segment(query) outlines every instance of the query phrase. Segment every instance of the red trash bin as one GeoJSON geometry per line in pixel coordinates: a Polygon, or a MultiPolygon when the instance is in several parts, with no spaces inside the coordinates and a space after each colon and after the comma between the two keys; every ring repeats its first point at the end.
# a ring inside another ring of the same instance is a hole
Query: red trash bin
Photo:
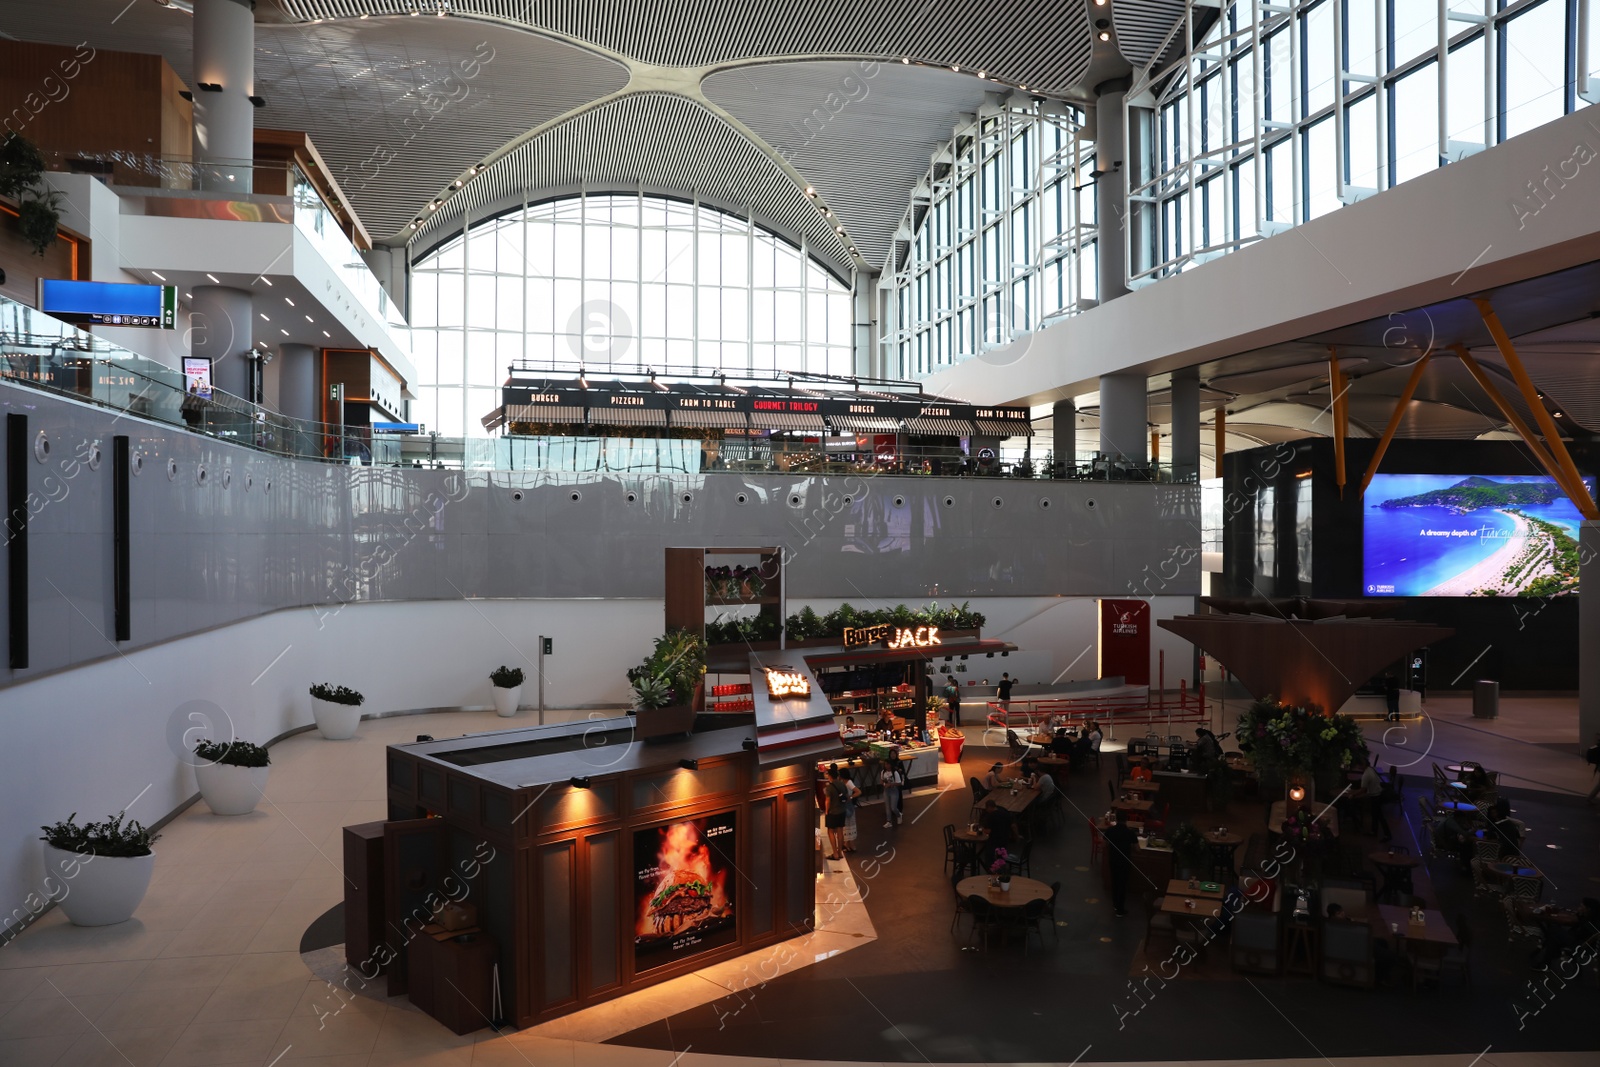
{"type": "Polygon", "coordinates": [[[965,739],[963,734],[940,732],[940,745],[944,762],[950,764],[960,764],[965,739]]]}

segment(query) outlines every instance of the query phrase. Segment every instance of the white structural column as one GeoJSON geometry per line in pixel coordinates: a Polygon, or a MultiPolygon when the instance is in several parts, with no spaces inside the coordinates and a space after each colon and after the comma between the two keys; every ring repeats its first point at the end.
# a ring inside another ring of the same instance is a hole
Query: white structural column
{"type": "Polygon", "coordinates": [[[1586,752],[1600,732],[1600,591],[1600,548],[1600,523],[1585,520],[1580,526],[1580,590],[1591,582],[1588,595],[1579,595],[1579,752],[1586,752]]]}
{"type": "Polygon", "coordinates": [[[1146,378],[1143,374],[1113,374],[1100,377],[1100,451],[1112,457],[1120,456],[1136,465],[1144,465],[1148,456],[1148,408],[1146,378]]]}
{"type": "Polygon", "coordinates": [[[1172,434],[1170,456],[1174,478],[1198,478],[1200,466],[1200,388],[1198,367],[1190,367],[1173,373],[1170,392],[1172,434]]]}
{"type": "Polygon", "coordinates": [[[194,0],[193,27],[194,75],[192,85],[194,108],[193,150],[202,188],[231,190],[247,193],[252,189],[250,166],[253,160],[254,107],[248,98],[255,93],[253,74],[254,24],[251,0],[194,0]],[[221,87],[216,91],[205,90],[206,85],[221,87]]]}
{"type": "Polygon", "coordinates": [[[279,346],[280,369],[278,375],[278,408],[281,413],[292,418],[315,422],[318,414],[318,393],[316,379],[316,350],[309,345],[286,343],[279,346]]]}
{"type": "Polygon", "coordinates": [[[249,292],[223,286],[195,286],[192,291],[191,314],[191,351],[194,356],[209,358],[211,362],[214,387],[239,398],[248,398],[253,340],[253,299],[249,292]]]}
{"type": "Polygon", "coordinates": [[[1095,191],[1098,268],[1098,300],[1103,303],[1128,293],[1125,236],[1124,232],[1126,191],[1123,167],[1125,162],[1124,107],[1128,79],[1124,78],[1098,85],[1095,109],[1095,140],[1096,168],[1095,191]]]}

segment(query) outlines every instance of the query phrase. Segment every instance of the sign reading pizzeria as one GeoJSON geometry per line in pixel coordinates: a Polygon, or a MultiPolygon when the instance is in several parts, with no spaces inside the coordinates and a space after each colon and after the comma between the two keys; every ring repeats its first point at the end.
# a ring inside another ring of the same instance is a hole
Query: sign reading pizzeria
{"type": "Polygon", "coordinates": [[[943,644],[937,627],[923,626],[913,628],[897,627],[886,623],[868,627],[844,629],[843,641],[844,647],[856,647],[881,643],[886,648],[894,650],[937,646],[943,644]]]}
{"type": "Polygon", "coordinates": [[[771,699],[784,699],[810,696],[811,690],[810,682],[805,674],[787,665],[764,667],[765,680],[771,699]]]}

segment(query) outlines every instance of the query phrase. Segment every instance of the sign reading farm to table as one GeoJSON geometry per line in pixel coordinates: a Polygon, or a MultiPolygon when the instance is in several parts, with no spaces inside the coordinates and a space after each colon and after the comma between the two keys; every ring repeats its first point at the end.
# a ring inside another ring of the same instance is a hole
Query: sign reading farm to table
{"type": "Polygon", "coordinates": [[[683,959],[735,943],[737,939],[733,878],[736,867],[736,812],[724,812],[634,832],[635,971],[641,972],[675,963],[683,959]]]}

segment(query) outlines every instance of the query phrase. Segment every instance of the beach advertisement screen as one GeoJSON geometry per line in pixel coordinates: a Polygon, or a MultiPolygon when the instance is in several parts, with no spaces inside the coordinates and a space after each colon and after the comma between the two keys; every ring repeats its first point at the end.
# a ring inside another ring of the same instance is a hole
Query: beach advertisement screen
{"type": "MultiPolygon", "coordinates": [[[[1578,529],[1583,516],[1552,478],[1544,476],[1393,475],[1375,475],[1364,497],[1363,588],[1367,596],[1476,596],[1533,597],[1578,593],[1578,529]]],[[[1593,493],[1593,479],[1584,479],[1593,493]]]]}

